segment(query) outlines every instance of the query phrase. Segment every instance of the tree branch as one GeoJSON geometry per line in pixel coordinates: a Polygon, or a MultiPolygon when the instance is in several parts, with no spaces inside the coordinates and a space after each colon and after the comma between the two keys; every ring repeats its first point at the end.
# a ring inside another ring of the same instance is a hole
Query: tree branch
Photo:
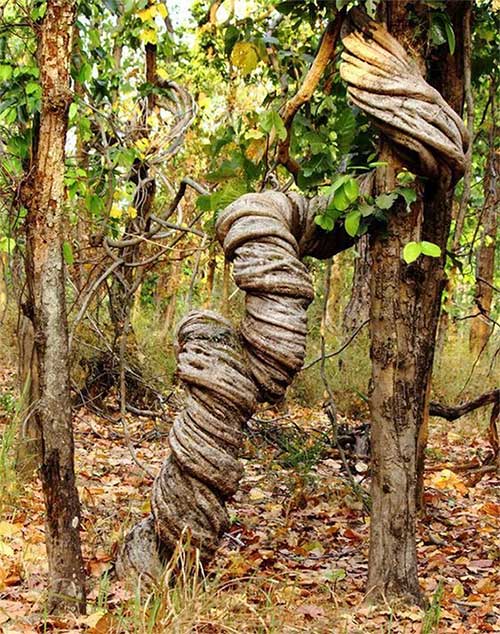
{"type": "Polygon", "coordinates": [[[298,162],[290,157],[291,128],[295,115],[302,105],[310,100],[328,64],[334,55],[342,24],[345,14],[345,8],[337,13],[334,20],[329,22],[323,36],[316,56],[301,86],[297,92],[283,107],[281,114],[287,133],[287,138],[278,145],[278,162],[283,165],[296,177],[300,168],[298,162]]]}
{"type": "Polygon", "coordinates": [[[453,421],[483,406],[498,402],[500,399],[500,388],[485,393],[472,400],[457,406],[447,406],[431,400],[429,407],[429,411],[430,415],[444,418],[449,421],[453,421]]]}

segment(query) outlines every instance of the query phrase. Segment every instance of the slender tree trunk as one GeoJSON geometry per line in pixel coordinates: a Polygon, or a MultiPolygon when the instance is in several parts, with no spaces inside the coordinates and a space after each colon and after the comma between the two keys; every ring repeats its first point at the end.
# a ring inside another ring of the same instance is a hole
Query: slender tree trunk
{"type": "MultiPolygon", "coordinates": [[[[470,349],[476,357],[482,352],[486,346],[492,330],[492,325],[488,318],[492,309],[495,254],[496,250],[497,216],[500,197],[498,176],[500,169],[500,155],[495,152],[495,118],[493,109],[492,122],[489,137],[489,152],[486,165],[484,185],[484,203],[482,217],[484,233],[477,255],[477,264],[476,285],[474,301],[481,314],[472,321],[469,341],[470,349]]],[[[491,100],[495,99],[494,92],[491,100]]]]}
{"type": "Polygon", "coordinates": [[[370,296],[370,285],[369,281],[370,273],[370,267],[369,240],[367,235],[360,238],[356,246],[359,255],[354,259],[354,269],[351,294],[350,299],[344,311],[343,318],[343,329],[347,332],[354,332],[361,324],[367,320],[369,316],[370,296]]]}
{"type": "MultiPolygon", "coordinates": [[[[426,184],[424,195],[424,219],[422,231],[422,239],[437,244],[441,249],[441,258],[421,258],[421,282],[422,292],[419,328],[422,334],[416,354],[419,366],[418,380],[426,394],[419,426],[419,434],[417,448],[417,508],[423,508],[423,490],[425,455],[428,435],[430,387],[443,290],[446,286],[445,265],[447,242],[449,238],[453,209],[454,186],[450,179],[444,176],[438,182],[426,184]]],[[[452,56],[446,47],[441,47],[428,68],[428,80],[443,96],[448,103],[458,114],[462,116],[464,101],[464,67],[469,61],[464,50],[464,22],[470,20],[472,7],[470,0],[458,0],[447,4],[447,8],[456,38],[456,48],[452,56]]]]}
{"type": "Polygon", "coordinates": [[[207,265],[206,284],[206,296],[205,305],[208,309],[212,307],[214,286],[216,267],[216,263],[215,252],[212,246],[209,250],[209,257],[207,265]]]}
{"type": "MultiPolygon", "coordinates": [[[[370,600],[400,598],[409,603],[421,603],[422,599],[418,582],[415,528],[416,506],[416,446],[419,414],[421,409],[420,387],[416,380],[417,373],[415,350],[417,335],[415,317],[419,302],[418,284],[411,268],[400,257],[406,243],[420,239],[420,228],[422,217],[422,204],[421,200],[413,204],[411,213],[405,213],[404,204],[397,204],[391,211],[386,235],[372,238],[370,245],[372,268],[370,279],[370,321],[372,372],[371,417],[372,485],[371,489],[372,503],[368,587],[370,600]]],[[[384,142],[379,159],[387,162],[388,166],[379,172],[377,189],[390,191],[397,185],[396,176],[402,165],[389,147],[384,142]]]]}
{"type": "Polygon", "coordinates": [[[42,460],[40,471],[46,507],[46,541],[49,569],[49,610],[66,609],[81,612],[85,610],[84,573],[80,540],[80,507],[75,481],[69,371],[67,319],[66,313],[62,245],[64,186],[64,151],[67,128],[67,116],[71,95],[69,88],[69,71],[72,33],[76,3],[72,0],[48,0],[46,14],[40,26],[39,66],[42,91],[42,106],[39,137],[33,173],[25,194],[27,209],[27,249],[26,258],[29,299],[28,311],[33,323],[36,370],[39,378],[39,400],[34,405],[32,416],[41,432],[42,460]]]}

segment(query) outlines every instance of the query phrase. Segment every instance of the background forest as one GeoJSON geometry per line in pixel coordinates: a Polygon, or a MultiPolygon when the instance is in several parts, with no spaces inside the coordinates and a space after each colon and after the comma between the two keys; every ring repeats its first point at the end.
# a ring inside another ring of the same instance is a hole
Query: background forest
{"type": "Polygon", "coordinates": [[[500,8],[496,2],[281,0],[102,0],[0,0],[0,631],[7,633],[63,631],[112,632],[495,632],[500,628],[499,323],[500,270],[496,255],[499,189],[498,70],[500,8]],[[245,194],[270,190],[329,200],[314,217],[318,232],[344,244],[324,259],[304,258],[315,289],[309,310],[305,361],[283,399],[262,405],[244,426],[243,474],[238,491],[227,500],[229,522],[214,558],[204,566],[185,532],[167,566],[162,583],[152,588],[116,577],[114,565],[124,539],[137,522],[151,513],[150,489],[168,452],[168,435],[186,397],[176,360],[177,324],[193,309],[213,310],[237,324],[245,312],[245,294],[235,283],[215,230],[221,211],[245,194]],[[470,137],[463,176],[452,177],[434,227],[425,214],[422,236],[400,228],[442,188],[390,153],[383,132],[354,101],[340,72],[341,24],[354,4],[388,27],[461,117],[470,137]],[[426,357],[407,390],[409,412],[418,410],[411,477],[417,490],[408,513],[408,541],[416,545],[418,568],[403,578],[405,607],[382,594],[374,606],[364,604],[368,578],[384,577],[389,595],[400,595],[368,546],[373,499],[370,431],[377,393],[377,340],[384,335],[382,321],[397,330],[408,318],[376,314],[373,290],[381,279],[391,286],[390,264],[415,273],[422,296],[414,303],[415,358],[426,357]],[[71,603],[53,576],[61,566],[87,589],[71,603]],[[373,193],[366,188],[389,165],[395,165],[393,184],[373,193]],[[388,226],[403,247],[393,260],[384,237],[388,226]],[[55,478],[48,457],[53,449],[61,452],[61,470],[55,478]],[[45,398],[51,384],[61,400],[45,398]]]}

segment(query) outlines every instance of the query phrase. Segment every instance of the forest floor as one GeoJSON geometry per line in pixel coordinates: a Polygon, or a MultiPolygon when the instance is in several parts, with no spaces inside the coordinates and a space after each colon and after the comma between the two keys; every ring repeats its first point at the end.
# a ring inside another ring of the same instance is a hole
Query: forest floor
{"type": "MultiPolygon", "coordinates": [[[[429,610],[374,608],[363,605],[367,566],[369,519],[356,492],[352,487],[337,450],[328,444],[329,427],[323,411],[291,406],[287,412],[274,413],[274,422],[255,423],[244,453],[245,473],[240,490],[229,505],[232,524],[212,565],[203,574],[194,562],[181,558],[182,572],[176,583],[141,600],[113,577],[112,563],[119,544],[129,527],[148,512],[151,479],[133,460],[120,423],[100,418],[81,409],[75,417],[76,464],[82,507],[84,553],[89,580],[89,614],[85,617],[52,618],[43,613],[46,572],[42,495],[39,482],[20,483],[10,469],[5,450],[11,416],[0,408],[0,430],[5,444],[0,456],[3,479],[0,495],[0,633],[83,632],[94,634],[117,632],[230,633],[250,632],[289,633],[302,632],[327,633],[500,632],[500,481],[498,473],[488,473],[473,485],[469,472],[459,471],[459,465],[479,460],[489,450],[485,436],[463,422],[447,423],[433,419],[426,475],[426,509],[417,526],[421,586],[430,603],[429,610]]],[[[166,453],[166,434],[171,423],[131,416],[128,430],[138,461],[156,473],[166,453]]],[[[366,490],[366,462],[360,457],[350,460],[353,477],[366,490]]],[[[7,393],[14,375],[4,371],[0,379],[0,393],[7,393]]],[[[269,410],[260,416],[272,418],[269,410]]]]}

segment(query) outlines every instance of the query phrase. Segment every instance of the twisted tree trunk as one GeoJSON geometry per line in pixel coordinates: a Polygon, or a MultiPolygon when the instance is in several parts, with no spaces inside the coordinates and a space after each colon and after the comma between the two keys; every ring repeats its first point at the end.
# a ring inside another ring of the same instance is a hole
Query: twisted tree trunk
{"type": "Polygon", "coordinates": [[[164,562],[172,553],[185,527],[190,528],[192,545],[200,549],[205,560],[213,554],[220,536],[229,526],[224,501],[237,490],[242,471],[238,456],[242,441],[242,426],[255,412],[259,401],[278,402],[304,361],[307,326],[306,310],[313,297],[313,289],[309,273],[301,260],[305,255],[327,258],[353,243],[340,226],[334,235],[324,233],[314,222],[315,217],[328,202],[324,199],[305,200],[299,194],[267,193],[246,195],[228,207],[218,218],[216,230],[228,260],[232,261],[235,282],[246,294],[246,313],[238,333],[226,319],[210,311],[194,311],[180,323],[177,338],[178,375],[183,382],[187,393],[186,407],[176,420],[169,437],[171,453],[154,484],[152,496],[152,514],[129,534],[117,564],[118,575],[123,576],[132,571],[150,580],[158,578],[164,562]]]}

